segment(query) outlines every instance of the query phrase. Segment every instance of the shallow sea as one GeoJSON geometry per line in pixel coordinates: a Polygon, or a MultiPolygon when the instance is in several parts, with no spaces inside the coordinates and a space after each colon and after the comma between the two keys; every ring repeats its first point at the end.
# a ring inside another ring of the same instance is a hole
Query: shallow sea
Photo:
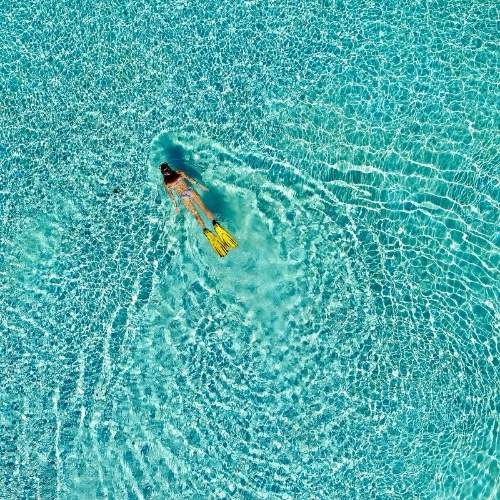
{"type": "Polygon", "coordinates": [[[132,499],[499,498],[499,179],[498,3],[492,0],[271,1],[198,0],[172,1],[3,0],[0,5],[0,497],[7,499],[132,499]],[[176,216],[163,191],[157,165],[166,160],[211,187],[203,199],[239,240],[240,247],[223,260],[215,255],[192,218],[184,212],[176,216]]]}

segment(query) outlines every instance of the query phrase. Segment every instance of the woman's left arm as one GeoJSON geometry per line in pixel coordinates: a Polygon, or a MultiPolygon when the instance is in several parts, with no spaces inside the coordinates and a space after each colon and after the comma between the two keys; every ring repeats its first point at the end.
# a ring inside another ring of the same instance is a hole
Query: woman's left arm
{"type": "Polygon", "coordinates": [[[164,187],[166,191],[168,196],[172,202],[177,212],[181,211],[180,210],[176,202],[175,197],[172,192],[170,188],[164,183],[164,187]]]}

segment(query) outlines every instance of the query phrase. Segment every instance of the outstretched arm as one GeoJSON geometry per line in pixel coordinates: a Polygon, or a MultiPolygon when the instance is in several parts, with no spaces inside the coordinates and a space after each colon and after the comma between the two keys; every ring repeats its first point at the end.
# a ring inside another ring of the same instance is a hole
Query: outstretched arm
{"type": "Polygon", "coordinates": [[[195,184],[205,191],[208,191],[208,188],[193,178],[189,176],[184,172],[181,173],[181,174],[184,178],[188,180],[193,184],[195,184]]]}
{"type": "Polygon", "coordinates": [[[173,194],[166,184],[164,184],[164,187],[175,208],[178,213],[180,209],[179,208],[177,205],[176,200],[173,194]]]}

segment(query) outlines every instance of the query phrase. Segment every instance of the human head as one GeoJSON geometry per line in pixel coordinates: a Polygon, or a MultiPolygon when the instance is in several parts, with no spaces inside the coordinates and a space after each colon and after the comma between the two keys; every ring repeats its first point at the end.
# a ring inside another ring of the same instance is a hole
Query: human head
{"type": "Polygon", "coordinates": [[[160,170],[163,176],[167,176],[172,174],[173,172],[172,168],[165,162],[160,165],[160,170]]]}

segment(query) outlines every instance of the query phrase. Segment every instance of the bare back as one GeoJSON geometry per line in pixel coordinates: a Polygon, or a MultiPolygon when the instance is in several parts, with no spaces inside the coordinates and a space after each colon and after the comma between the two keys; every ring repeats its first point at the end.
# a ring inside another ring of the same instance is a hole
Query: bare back
{"type": "Polygon", "coordinates": [[[187,179],[185,173],[181,171],[177,171],[177,172],[180,176],[180,177],[171,183],[164,183],[167,189],[172,191],[172,190],[176,192],[179,196],[188,189],[189,189],[189,185],[187,183],[187,179]]]}

